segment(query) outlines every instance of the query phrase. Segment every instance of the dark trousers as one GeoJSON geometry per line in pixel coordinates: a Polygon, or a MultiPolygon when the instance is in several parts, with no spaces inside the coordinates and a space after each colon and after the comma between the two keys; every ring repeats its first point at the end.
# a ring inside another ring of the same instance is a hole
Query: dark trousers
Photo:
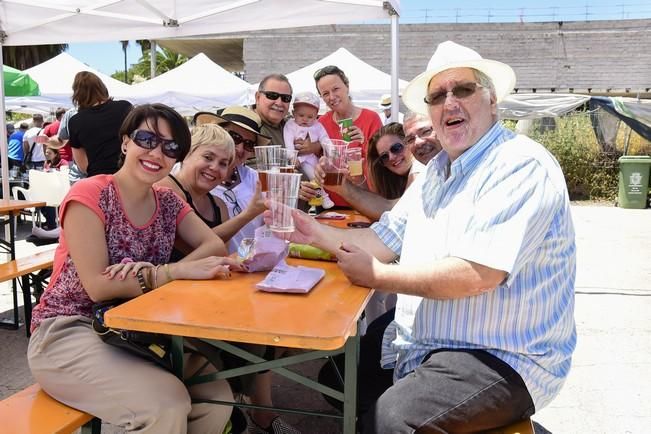
{"type": "MultiPolygon", "coordinates": [[[[456,433],[477,432],[506,425],[528,417],[534,413],[534,405],[525,384],[517,372],[501,360],[482,350],[444,349],[434,351],[413,371],[393,384],[392,377],[394,371],[382,369],[379,363],[384,330],[396,313],[392,310],[378,318],[369,327],[366,334],[361,340],[358,376],[358,413],[361,433],[456,433]]],[[[329,380],[323,368],[320,379],[329,380]]]]}

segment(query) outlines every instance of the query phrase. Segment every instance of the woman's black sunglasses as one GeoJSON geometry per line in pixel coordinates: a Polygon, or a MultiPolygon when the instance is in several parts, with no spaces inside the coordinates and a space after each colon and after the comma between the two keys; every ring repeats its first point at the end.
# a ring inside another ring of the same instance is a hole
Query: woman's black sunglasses
{"type": "Polygon", "coordinates": [[[401,155],[404,151],[404,144],[400,143],[401,142],[396,142],[388,149],[390,150],[379,155],[379,162],[384,165],[386,166],[390,159],[390,153],[396,155],[401,155]]]}
{"type": "Polygon", "coordinates": [[[168,157],[173,159],[178,160],[181,154],[181,147],[173,140],[160,137],[153,132],[144,130],[134,130],[129,137],[135,144],[144,149],[152,150],[160,145],[163,154],[168,157]]]}
{"type": "Polygon", "coordinates": [[[338,67],[333,65],[329,65],[322,68],[321,68],[315,72],[313,76],[314,80],[318,82],[320,79],[327,75],[332,75],[334,74],[342,76],[343,75],[343,71],[338,67]]]}
{"type": "Polygon", "coordinates": [[[235,145],[242,143],[245,150],[249,152],[254,152],[254,148],[256,144],[256,141],[251,141],[253,140],[243,138],[240,134],[234,131],[229,130],[228,133],[231,137],[233,140],[235,145]]]}
{"type": "Polygon", "coordinates": [[[272,91],[259,91],[263,94],[264,94],[267,99],[274,101],[280,98],[283,103],[290,103],[292,99],[292,95],[290,94],[284,94],[272,91]]]}

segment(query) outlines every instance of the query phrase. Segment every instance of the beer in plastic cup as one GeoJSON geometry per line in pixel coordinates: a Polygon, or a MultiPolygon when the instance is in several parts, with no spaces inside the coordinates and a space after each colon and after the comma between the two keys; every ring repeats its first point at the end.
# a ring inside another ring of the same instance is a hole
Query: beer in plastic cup
{"type": "Polygon", "coordinates": [[[325,169],[324,185],[341,185],[344,179],[344,175],[346,168],[346,163],[348,143],[342,140],[331,140],[332,143],[323,145],[324,154],[326,158],[324,170],[325,169]]]}

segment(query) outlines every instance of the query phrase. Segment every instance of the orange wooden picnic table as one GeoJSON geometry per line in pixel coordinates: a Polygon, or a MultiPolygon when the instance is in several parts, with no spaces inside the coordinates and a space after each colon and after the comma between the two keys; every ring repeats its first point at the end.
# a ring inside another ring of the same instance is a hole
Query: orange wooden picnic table
{"type": "MultiPolygon", "coordinates": [[[[173,335],[177,353],[182,346],[182,337],[200,338],[222,349],[244,358],[256,366],[245,373],[270,369],[293,380],[344,401],[344,433],[355,433],[356,367],[358,349],[357,322],[373,291],[351,284],[335,263],[287,258],[287,264],[321,268],[326,271],[324,277],[308,294],[269,293],[256,290],[255,284],[263,280],[265,273],[233,273],[231,278],[226,280],[175,281],[136,298],[108,311],[104,317],[109,327],[173,335]],[[324,386],[285,369],[286,366],[304,361],[331,356],[342,352],[346,354],[346,364],[344,394],[324,386]],[[269,361],[235,347],[229,341],[306,349],[310,352],[269,361]]],[[[176,374],[182,372],[178,365],[183,359],[176,353],[176,374]]],[[[224,370],[213,378],[230,378],[229,374],[224,370]]]]}

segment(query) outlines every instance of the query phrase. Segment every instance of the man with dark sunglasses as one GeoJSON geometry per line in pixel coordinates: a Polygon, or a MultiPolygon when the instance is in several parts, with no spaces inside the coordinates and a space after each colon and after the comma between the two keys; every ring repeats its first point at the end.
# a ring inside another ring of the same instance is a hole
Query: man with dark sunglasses
{"type": "MultiPolygon", "coordinates": [[[[255,95],[255,102],[254,111],[259,115],[262,120],[262,134],[271,137],[271,144],[285,146],[283,131],[286,116],[287,116],[292,98],[292,88],[287,77],[281,74],[270,74],[263,78],[258,85],[258,90],[255,95]]],[[[319,142],[312,142],[311,142],[308,136],[305,140],[295,142],[295,149],[298,150],[300,155],[317,154],[321,154],[321,146],[319,142]]]]}
{"type": "Polygon", "coordinates": [[[509,65],[484,58],[471,49],[449,41],[440,43],[425,72],[413,79],[403,91],[403,101],[410,110],[428,115],[442,148],[393,208],[369,229],[344,230],[323,225],[298,212],[293,213],[296,230],[289,240],[310,244],[336,254],[342,272],[355,284],[397,294],[396,310],[376,319],[361,339],[358,378],[358,409],[362,433],[433,432],[483,432],[527,418],[551,402],[559,392],[569,372],[576,339],[573,309],[576,255],[574,230],[566,184],[559,164],[543,146],[526,137],[515,134],[499,123],[497,104],[515,88],[515,73],[509,65]]]}

